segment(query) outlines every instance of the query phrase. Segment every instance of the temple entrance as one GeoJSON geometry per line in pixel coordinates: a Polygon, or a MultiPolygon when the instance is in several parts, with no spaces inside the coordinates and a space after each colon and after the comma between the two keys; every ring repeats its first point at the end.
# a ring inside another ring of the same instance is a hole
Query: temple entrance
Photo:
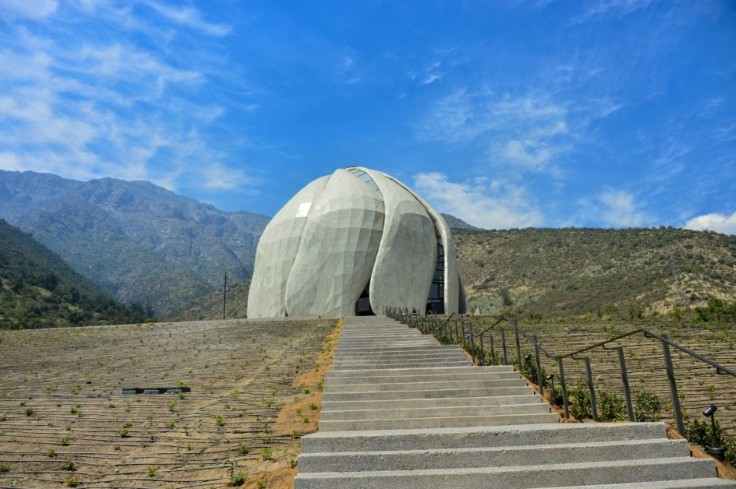
{"type": "Polygon", "coordinates": [[[376,314],[372,310],[370,303],[369,290],[369,283],[361,294],[355,305],[355,314],[358,316],[372,316],[376,314]]]}

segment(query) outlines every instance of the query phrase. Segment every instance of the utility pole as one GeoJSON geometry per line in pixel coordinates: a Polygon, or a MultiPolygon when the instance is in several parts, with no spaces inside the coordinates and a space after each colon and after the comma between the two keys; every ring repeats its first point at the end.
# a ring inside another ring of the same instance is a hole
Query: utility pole
{"type": "Polygon", "coordinates": [[[223,320],[226,319],[226,310],[227,290],[227,273],[226,271],[224,277],[223,298],[223,320]]]}

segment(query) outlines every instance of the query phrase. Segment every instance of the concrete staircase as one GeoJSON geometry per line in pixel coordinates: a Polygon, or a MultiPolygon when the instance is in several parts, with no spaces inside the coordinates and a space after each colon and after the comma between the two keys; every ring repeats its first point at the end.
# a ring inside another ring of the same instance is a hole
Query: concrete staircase
{"type": "Polygon", "coordinates": [[[474,367],[458,346],[439,346],[434,339],[384,317],[359,317],[346,320],[333,361],[333,370],[326,375],[319,433],[304,437],[294,489],[440,488],[538,488],[545,487],[603,489],[644,488],[736,488],[736,482],[717,479],[712,460],[691,458],[685,440],[668,440],[663,423],[609,423],[557,424],[558,419],[511,367],[474,367]]]}

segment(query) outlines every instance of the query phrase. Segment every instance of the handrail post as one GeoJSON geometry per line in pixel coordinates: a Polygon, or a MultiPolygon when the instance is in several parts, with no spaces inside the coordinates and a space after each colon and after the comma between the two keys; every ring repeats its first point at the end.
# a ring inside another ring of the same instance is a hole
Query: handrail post
{"type": "Polygon", "coordinates": [[[540,395],[543,400],[544,396],[544,377],[541,368],[539,346],[536,335],[535,337],[534,335],[535,358],[537,374],[537,378],[540,395]]]}
{"type": "Polygon", "coordinates": [[[592,415],[594,421],[598,421],[597,404],[596,400],[595,387],[593,381],[591,366],[589,356],[584,358],[585,363],[588,382],[588,386],[590,394],[591,403],[592,415]]]}
{"type": "MultiPolygon", "coordinates": [[[[662,343],[664,357],[672,398],[673,408],[675,416],[676,426],[677,430],[682,436],[686,436],[678,394],[672,361],[670,353],[669,344],[663,340],[662,343]]],[[[667,339],[667,335],[662,335],[663,338],[667,339]]]]}
{"type": "Polygon", "coordinates": [[[505,330],[502,328],[500,329],[501,333],[502,342],[503,354],[503,361],[504,365],[508,365],[509,363],[508,361],[507,348],[505,336],[505,330]]]}
{"type": "Polygon", "coordinates": [[[517,358],[519,371],[521,371],[522,365],[521,350],[520,343],[519,332],[518,328],[514,328],[515,332],[515,338],[517,354],[517,358]]]}
{"type": "Polygon", "coordinates": [[[462,345],[467,351],[466,344],[465,323],[463,316],[464,315],[460,315],[461,329],[462,336],[461,337],[462,345]]]}
{"type": "Polygon", "coordinates": [[[455,325],[455,329],[454,344],[459,344],[459,337],[458,326],[457,321],[453,321],[454,325],[455,325]]]}
{"type": "Polygon", "coordinates": [[[570,415],[569,410],[569,404],[566,385],[566,380],[564,372],[563,358],[559,358],[558,361],[559,370],[560,378],[560,382],[562,393],[565,418],[569,419],[570,415]]]}
{"type": "Polygon", "coordinates": [[[628,417],[629,421],[635,421],[634,413],[632,405],[631,395],[627,372],[624,355],[623,347],[618,347],[616,348],[618,355],[621,372],[621,377],[624,390],[626,404],[628,417]]]}
{"type": "Polygon", "coordinates": [[[473,336],[473,325],[472,321],[468,321],[468,329],[470,332],[470,356],[473,360],[473,365],[475,365],[475,339],[473,336]]]}
{"type": "Polygon", "coordinates": [[[483,333],[481,333],[479,338],[480,344],[480,357],[479,355],[480,362],[480,366],[485,366],[485,355],[483,339],[483,333]]]}
{"type": "Polygon", "coordinates": [[[490,344],[491,358],[492,365],[496,365],[496,360],[494,348],[494,340],[492,332],[489,335],[490,340],[490,344]]]}

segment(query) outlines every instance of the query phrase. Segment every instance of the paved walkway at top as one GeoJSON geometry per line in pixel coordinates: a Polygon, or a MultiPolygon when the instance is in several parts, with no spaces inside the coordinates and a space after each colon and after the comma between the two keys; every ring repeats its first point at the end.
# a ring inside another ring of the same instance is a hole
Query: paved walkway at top
{"type": "Polygon", "coordinates": [[[326,375],[319,433],[304,437],[294,489],[438,488],[536,488],[547,487],[600,489],[649,488],[736,488],[736,482],[717,479],[712,460],[691,458],[686,440],[668,440],[663,423],[558,423],[558,418],[511,366],[474,367],[459,346],[440,346],[435,339],[385,317],[358,317],[346,319],[333,360],[333,370],[326,375]]]}

